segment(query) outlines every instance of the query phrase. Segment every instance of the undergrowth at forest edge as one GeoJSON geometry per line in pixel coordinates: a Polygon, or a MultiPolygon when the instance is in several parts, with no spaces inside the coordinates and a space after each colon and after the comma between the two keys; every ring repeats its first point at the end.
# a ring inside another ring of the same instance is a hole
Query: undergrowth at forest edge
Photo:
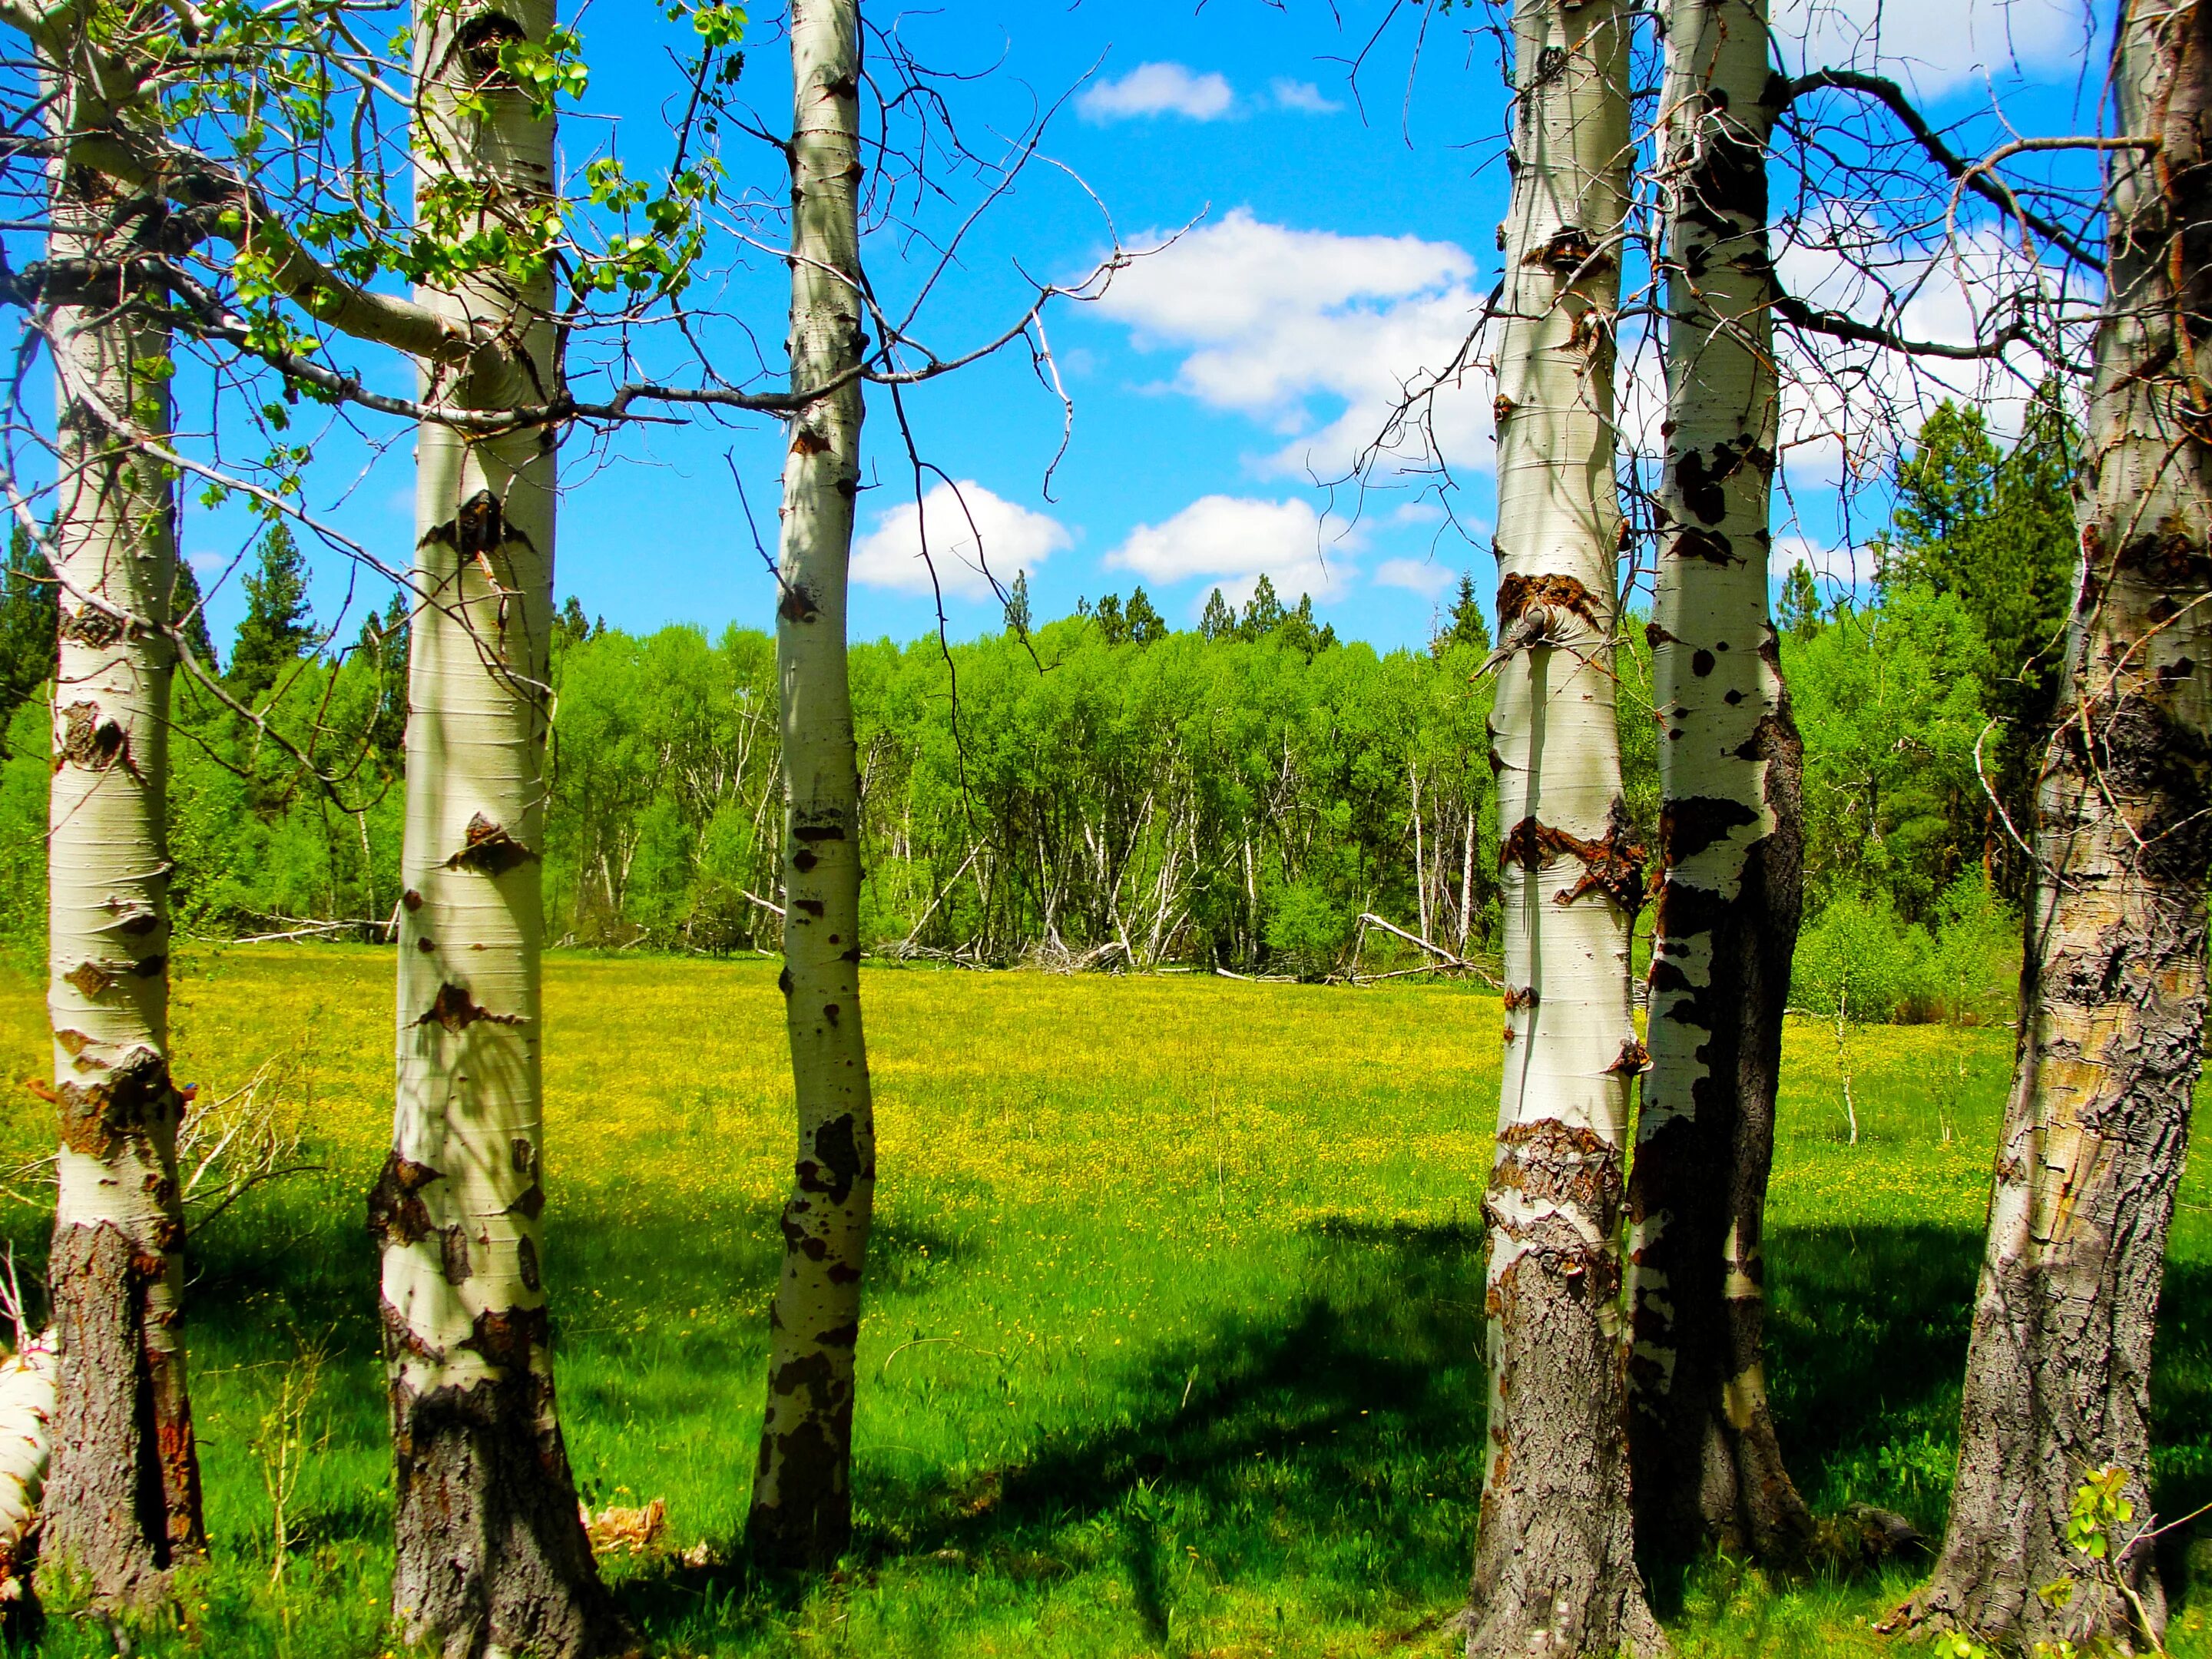
{"type": "MultiPolygon", "coordinates": [[[[860,1354],[860,1542],[845,1573],[811,1591],[757,1581],[728,1559],[749,1487],[788,1136],[788,1082],[774,965],[555,957],[547,969],[549,1223],[563,1419],[592,1506],[666,1504],[665,1547],[607,1564],[655,1653],[702,1656],[1438,1655],[1454,1651],[1477,1510],[1482,1405],[1480,1201],[1496,1105],[1499,1014],[1493,997],[1456,988],[1346,988],[883,970],[864,979],[882,1117],[881,1208],[860,1354]]],[[[220,1094],[277,1055],[320,1170],[249,1197],[198,1243],[189,1313],[214,1552],[176,1627],[142,1636],[138,1653],[362,1659],[393,1651],[383,1621],[390,1561],[389,1462],[362,1203],[388,1133],[390,956],[363,948],[204,950],[179,963],[179,1076],[220,1094]],[[288,1555],[275,1572],[270,1460],[306,1452],[283,1512],[288,1555]]],[[[1781,1426],[1797,1478],[1823,1511],[1869,1501],[1941,1527],[1990,1152],[2011,1054],[2004,1030],[1875,1027],[1852,1040],[1861,1143],[1848,1145],[1832,1034],[1808,1023],[1791,1029],[1773,1187],[1771,1367],[1781,1426]]],[[[1723,1560],[1654,1589],[1684,1654],[1872,1652],[1910,1569],[1791,1584],[1723,1560]]],[[[2212,1497],[2212,1184],[2197,1159],[2176,1220],[2156,1381],[2158,1507],[2176,1515],[2212,1497]]],[[[2177,1655],[2211,1654],[2212,1534],[2165,1551],[2177,1655]]],[[[45,1074],[46,1037],[35,984],[0,978],[0,1056],[10,1080],[45,1074]]],[[[13,1087],[0,1139],[11,1161],[38,1156],[51,1138],[50,1108],[13,1087]]],[[[39,1650],[54,1656],[112,1652],[108,1635],[56,1605],[39,1650]]],[[[4,1233],[27,1263],[43,1258],[46,1214],[11,1205],[4,1233]]]]}

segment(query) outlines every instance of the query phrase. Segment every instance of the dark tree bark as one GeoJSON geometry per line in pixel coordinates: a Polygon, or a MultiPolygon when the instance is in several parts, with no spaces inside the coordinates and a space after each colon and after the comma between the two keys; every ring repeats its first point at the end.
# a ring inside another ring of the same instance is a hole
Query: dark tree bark
{"type": "Polygon", "coordinates": [[[2141,1596],[2141,1615],[2065,1540],[2071,1498],[2092,1469],[2124,1468],[2140,1526],[2148,1515],[2148,1382],[2166,1239],[2185,1159],[2206,1006],[2206,874],[2212,851],[2212,469],[2203,368],[2212,337],[2206,253],[2212,234],[2212,11],[2197,0],[2128,0],[2116,37],[2111,80],[2117,132],[2158,145],[2110,152],[2107,179],[2108,278],[2080,491],[2082,578],[2069,630],[2060,723],[2046,751],[2033,828],[2039,878],[2029,911],[2017,1065],[1995,1174],[1988,1244],[1974,1311],[1952,1516],[1935,1576],[1904,1616],[2015,1642],[2158,1638],[2165,1610],[2148,1550],[2120,1559],[2124,1587],[2141,1596]]]}

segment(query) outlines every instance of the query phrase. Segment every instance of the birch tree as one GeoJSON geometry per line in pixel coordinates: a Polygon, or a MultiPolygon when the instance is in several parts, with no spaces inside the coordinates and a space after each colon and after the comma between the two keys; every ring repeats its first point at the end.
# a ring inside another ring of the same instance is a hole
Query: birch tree
{"type": "Polygon", "coordinates": [[[1621,793],[1612,676],[1617,550],[1625,535],[1614,483],[1615,332],[1631,155],[1627,78],[1631,14],[1615,0],[1516,0],[1514,191],[1504,234],[1505,328],[1497,373],[1500,669],[1491,734],[1498,781],[1507,1024],[1497,1153],[1487,1194],[1490,1437],[1475,1556],[1468,1650],[1471,1656],[1603,1654],[1664,1648],[1635,1562],[1628,1504],[1620,1236],[1629,1088],[1644,1064],[1628,996],[1630,928],[1641,903],[1642,864],[1621,793]]]}
{"type": "Polygon", "coordinates": [[[779,568],[778,664],[786,792],[784,975],[799,1127],[794,1189],[783,1211],[784,1257],[772,1308],[768,1398],[747,1529],[755,1554],[769,1565],[819,1571],[832,1565],[850,1540],[854,1358],[876,1166],[872,1105],[860,1004],[860,795],[847,656],[848,572],[860,471],[865,325],[860,245],[861,33],[859,0],[793,0],[790,25],[793,72],[791,376],[793,392],[818,389],[788,425],[779,568]]]}
{"type": "MultiPolygon", "coordinates": [[[[543,1241],[541,854],[556,486],[553,430],[541,426],[473,434],[434,416],[417,428],[416,526],[398,988],[398,1085],[392,1150],[370,1200],[371,1225],[381,1245],[381,1304],[396,1462],[393,1614],[406,1636],[459,1656],[495,1651],[566,1656],[617,1652],[631,1643],[593,1565],[556,1409],[543,1241]]],[[[551,0],[505,5],[417,0],[414,17],[416,198],[422,212],[448,203],[465,228],[532,246],[554,191],[554,121],[502,70],[501,47],[517,40],[542,44],[555,21],[551,0]]],[[[418,397],[434,414],[550,404],[561,385],[548,263],[541,261],[416,288],[417,302],[473,338],[501,343],[453,367],[432,361],[422,369],[418,397]]]]}
{"type": "Polygon", "coordinates": [[[2212,118],[2212,13],[2197,0],[2130,0],[2120,13],[2111,63],[2110,104],[2118,136],[2106,142],[2106,286],[2078,493],[2082,568],[2068,635],[2058,726],[2045,756],[2033,827],[2038,881],[2029,910],[2020,1049],[1997,1161],[1966,1377],[1956,1484],[1942,1554],[1908,1616],[2016,1642],[2160,1639],[2165,1607],[2148,1548],[2133,1541],[2148,1525],[2148,1381],[2165,1248],[2186,1146],[2206,1007],[2206,871],[2212,856],[2212,462],[2203,420],[2208,392],[2197,363],[2212,325],[2204,228],[2212,219],[2205,127],[2212,118]],[[2096,1574],[2067,1536],[2074,1497],[2090,1474],[2110,1468],[2137,1520],[2110,1541],[2109,1572],[2096,1574]]]}
{"type": "MultiPolygon", "coordinates": [[[[54,168],[52,254],[80,271],[82,288],[53,307],[49,330],[57,385],[58,496],[49,553],[62,591],[49,825],[49,1005],[61,1139],[55,1229],[48,1267],[59,1386],[42,1540],[48,1562],[82,1577],[100,1601],[141,1604],[165,1595],[173,1569],[205,1549],[205,1535],[181,1328],[185,1236],[174,1148],[185,1101],[171,1080],[167,1009],[170,927],[166,817],[167,737],[174,648],[165,632],[175,568],[173,479],[167,468],[128,441],[131,430],[158,440],[170,429],[169,343],[146,287],[133,276],[111,188],[64,147],[54,168]]],[[[82,80],[65,74],[55,119],[64,134],[98,117],[76,103],[82,80]]]]}
{"type": "Polygon", "coordinates": [[[1660,556],[1650,639],[1660,738],[1661,864],[1650,980],[1649,1048],[1629,1199],[1632,1483],[1641,1539],[1648,1550],[1675,1554],[1710,1538],[1733,1553],[1796,1554],[1810,1540],[1812,1521],[1783,1463],[1763,1382],[1761,1239],[1782,1035],[1802,894],[1802,755],[1769,612],[1769,516],[1779,416],[1767,226],[1767,137],[1789,86],[1771,69],[1766,0],[1679,0],[1669,15],[1660,186],[1667,216],[1668,410],[1660,556]]]}

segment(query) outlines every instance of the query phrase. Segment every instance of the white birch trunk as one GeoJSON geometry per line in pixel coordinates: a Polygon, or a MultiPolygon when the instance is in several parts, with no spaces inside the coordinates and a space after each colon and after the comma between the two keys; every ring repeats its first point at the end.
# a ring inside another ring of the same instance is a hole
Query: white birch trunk
{"type": "Polygon", "coordinates": [[[53,1422],[58,1410],[58,1366],[52,1330],[30,1341],[0,1364],[0,1632],[8,1628],[15,1613],[29,1601],[29,1571],[34,1558],[41,1497],[50,1462],[53,1422]]]}
{"type": "MultiPolygon", "coordinates": [[[[428,422],[417,433],[416,602],[412,618],[397,1006],[398,1078],[392,1152],[370,1200],[370,1224],[381,1246],[382,1310],[397,1465],[394,1616],[408,1638],[471,1659],[488,1649],[562,1656],[618,1651],[630,1644],[593,1565],[556,1413],[543,1249],[540,951],[542,839],[556,482],[553,434],[538,430],[470,441],[428,422]]],[[[498,46],[519,33],[540,40],[555,20],[551,0],[513,0],[501,8],[416,0],[417,194],[450,176],[489,189],[488,218],[541,208],[553,191],[553,130],[498,71],[498,46]],[[491,112],[481,121],[455,108],[457,94],[481,88],[491,112]]],[[[449,290],[418,289],[419,302],[503,343],[459,370],[425,368],[419,396],[457,410],[546,402],[559,384],[549,285],[483,273],[449,290]]]]}
{"type": "MultiPolygon", "coordinates": [[[[860,470],[863,395],[857,379],[810,404],[790,425],[783,495],[777,637],[787,786],[784,977],[799,1124],[795,1186],[781,1218],[786,1249],[774,1305],[767,1406],[747,1529],[752,1548],[765,1565],[817,1571],[831,1567],[850,1541],[854,1356],[875,1175],[872,1105],[859,997],[860,796],[847,659],[848,571],[860,470]]],[[[859,240],[860,33],[858,0],[793,0],[790,26],[793,75],[791,376],[794,392],[823,386],[853,372],[865,348],[859,240]]]]}
{"type": "Polygon", "coordinates": [[[52,544],[61,593],[51,787],[49,1008],[61,1135],[56,1224],[49,1267],[60,1387],[44,1536],[48,1562],[85,1577],[99,1598],[128,1603],[164,1595],[173,1567],[204,1549],[198,1474],[180,1330],[184,1234],[174,1152],[185,1103],[170,1079],[167,1014],[170,926],[166,812],[167,738],[174,647],[165,633],[175,570],[173,491],[163,467],[118,438],[114,421],[159,440],[170,429],[168,335],[132,310],[144,298],[114,265],[129,238],[105,228],[118,202],[93,174],[71,168],[57,175],[52,253],[98,271],[77,301],[56,306],[52,327],[58,390],[58,486],[52,544]]]}
{"type": "Polygon", "coordinates": [[[1624,528],[1614,485],[1614,334],[1631,151],[1626,79],[1631,16],[1618,0],[1516,0],[1514,13],[1517,107],[1513,198],[1504,240],[1507,325],[1498,368],[1498,611],[1504,646],[1492,730],[1500,802],[1507,1021],[1498,1152],[1487,1194],[1490,1438],[1472,1591],[1469,1656],[1607,1655],[1663,1648],[1634,1559],[1627,1493],[1619,1228],[1630,1086],[1644,1062],[1629,999],[1630,930],[1641,902],[1641,863],[1621,795],[1612,669],[1617,553],[1624,528]]]}
{"type": "Polygon", "coordinates": [[[1812,1522],[1783,1464],[1763,1384],[1761,1239],[1781,1038],[1802,893],[1801,757],[1769,615],[1769,516],[1780,396],[1772,352],[1765,151],[1783,82],[1770,59],[1767,0],[1674,0],[1669,17],[1662,176],[1668,215],[1668,397],[1662,545],[1650,641],[1660,725],[1662,878],[1655,922],[1646,1073],[1630,1192],[1631,1443],[1639,1534],[1648,1553],[1680,1557],[1712,1540],[1735,1554],[1799,1555],[1811,1541],[1812,1522]]]}
{"type": "Polygon", "coordinates": [[[2149,1518],[2149,1378],[2166,1243],[2185,1155],[2206,1012],[2206,874],[2212,850],[2212,455],[2204,425],[2212,300],[2205,226],[2212,222],[2212,9],[2191,0],[2128,0],[2116,30],[2110,101],[2116,132],[2157,139],[2156,152],[2112,151],[2107,163],[2107,312],[2100,325],[2078,507],[2083,560],[2058,714],[2038,793],[2034,841],[2039,872],[2028,915],[2020,1052],[1997,1162],[1965,1382],[1957,1477],[1943,1553],[1911,1614],[2014,1644],[2159,1641],[2166,1610],[2150,1550],[2137,1547],[2115,1564],[2136,1606],[2097,1574],[2065,1537],[2072,1496],[2092,1469],[2124,1468],[2139,1526],[2149,1518]]]}

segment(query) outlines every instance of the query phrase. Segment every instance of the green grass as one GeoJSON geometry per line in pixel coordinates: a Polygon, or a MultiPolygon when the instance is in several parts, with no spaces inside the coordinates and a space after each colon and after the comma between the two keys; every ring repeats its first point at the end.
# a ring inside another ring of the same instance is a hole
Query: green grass
{"type": "MultiPolygon", "coordinates": [[[[1500,1019],[1494,998],[1457,990],[870,971],[864,981],[881,1117],[880,1210],[862,1343],[856,1556],[839,1582],[803,1595],[667,1554],[611,1561],[610,1576],[658,1652],[702,1656],[1434,1655],[1452,1651],[1476,1514],[1482,1398],[1479,1205],[1495,1107],[1500,1019]]],[[[596,1504],[665,1499],[674,1545],[727,1552],[743,1517],[763,1385],[765,1315],[788,1151],[788,1084],[774,966],[563,957],[548,963],[548,1221],[562,1408],[576,1470],[596,1504]]],[[[189,1312],[214,1553],[177,1627],[148,1633],[138,1651],[343,1659],[387,1653],[388,1468],[362,1198],[382,1155],[389,1110],[391,957],[363,949],[202,951],[179,969],[179,1076],[223,1091],[273,1054],[299,1056],[313,1080],[290,1092],[326,1165],[242,1206],[201,1242],[189,1312]],[[326,1440],[298,1495],[302,1536],[272,1586],[270,1512],[252,1442],[262,1411],[302,1343],[331,1356],[313,1425],[326,1440]]],[[[1863,1144],[1846,1146],[1832,1033],[1791,1033],[1771,1231],[1773,1385],[1786,1449],[1817,1505],[1875,1501],[1936,1528],[1942,1521],[1990,1155],[2010,1055],[2008,1033],[1887,1028],[1854,1039],[1863,1144]]],[[[1861,1651],[1908,1581],[1897,1575],[1782,1585],[1717,1562],[1659,1591],[1678,1646],[1689,1654],[1861,1651]]],[[[2198,1159],[2177,1223],[2158,1375],[2160,1502],[2166,1513],[2212,1498],[2212,1194],[2198,1159]]],[[[46,1066],[38,988],[0,981],[0,1061],[18,1079],[46,1066]]],[[[0,1149],[29,1155],[50,1135],[46,1108],[14,1090],[0,1149]]],[[[103,1636],[58,1612],[42,1652],[106,1652],[103,1636]]],[[[43,1254],[43,1217],[18,1206],[4,1228],[27,1261],[43,1254]]],[[[2177,1651],[2202,1656],[2208,1585],[2176,1621],[2177,1651]]]]}

